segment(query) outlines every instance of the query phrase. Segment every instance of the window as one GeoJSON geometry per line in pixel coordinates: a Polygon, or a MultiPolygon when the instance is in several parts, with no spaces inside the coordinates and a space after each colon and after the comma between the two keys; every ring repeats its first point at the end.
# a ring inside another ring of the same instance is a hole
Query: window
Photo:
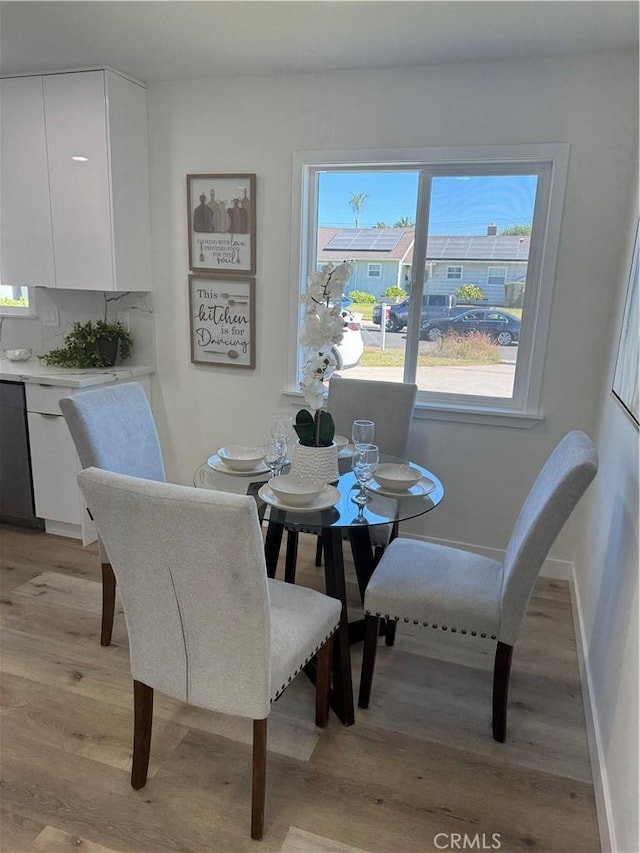
{"type": "Polygon", "coordinates": [[[506,280],[507,272],[507,267],[489,267],[487,275],[487,285],[494,285],[503,286],[506,280]]]}
{"type": "Polygon", "coordinates": [[[369,278],[381,278],[381,263],[369,263],[368,266],[367,274],[369,278]]]}
{"type": "Polygon", "coordinates": [[[0,316],[27,317],[31,317],[35,316],[33,304],[33,300],[27,287],[17,287],[0,285],[0,316]]]}
{"type": "MultiPolygon", "coordinates": [[[[352,257],[367,263],[367,270],[396,263],[396,280],[404,282],[408,272],[409,303],[391,305],[384,337],[381,333],[379,314],[375,325],[365,323],[364,354],[347,375],[356,378],[375,378],[378,367],[384,367],[384,378],[419,384],[417,416],[528,426],[540,420],[539,403],[569,147],[565,144],[534,144],[530,145],[386,152],[304,152],[294,157],[294,194],[300,198],[300,216],[293,215],[293,245],[298,252],[292,263],[291,322],[299,327],[299,298],[305,287],[308,271],[316,268],[317,259],[329,257],[326,238],[338,261],[352,257]],[[455,346],[456,317],[473,310],[473,322],[457,323],[463,334],[479,331],[471,341],[490,339],[480,351],[468,356],[469,342],[463,348],[455,346]],[[356,194],[365,199],[358,209],[357,230],[350,200],[356,194]],[[525,225],[531,235],[500,233],[512,225],[525,225]],[[454,281],[464,282],[465,296],[451,297],[454,281]],[[480,300],[495,309],[491,314],[472,309],[480,300]],[[517,301],[505,282],[518,279],[517,301]],[[394,228],[393,222],[416,222],[412,227],[394,228]],[[449,294],[443,305],[428,297],[449,294]]],[[[300,369],[307,357],[294,340],[290,353],[290,389],[297,388],[300,369]]],[[[353,278],[349,289],[359,289],[353,278]]]]}

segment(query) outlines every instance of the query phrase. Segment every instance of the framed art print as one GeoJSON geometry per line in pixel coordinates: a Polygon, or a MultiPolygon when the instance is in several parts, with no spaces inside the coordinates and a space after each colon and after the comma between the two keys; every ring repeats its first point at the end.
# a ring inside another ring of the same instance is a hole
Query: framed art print
{"type": "Polygon", "coordinates": [[[235,275],[256,275],[256,205],[255,201],[256,183],[256,174],[193,174],[187,176],[189,267],[191,271],[214,272],[235,275]]]}
{"type": "Polygon", "coordinates": [[[209,275],[191,274],[189,278],[191,361],[195,363],[231,367],[255,368],[255,279],[228,278],[209,275]]]}

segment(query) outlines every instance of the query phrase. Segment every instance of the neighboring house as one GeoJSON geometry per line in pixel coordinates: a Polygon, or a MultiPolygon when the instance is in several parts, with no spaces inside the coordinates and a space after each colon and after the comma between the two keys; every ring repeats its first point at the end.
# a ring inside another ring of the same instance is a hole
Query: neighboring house
{"type": "MultiPolygon", "coordinates": [[[[427,246],[426,283],[431,293],[442,294],[454,293],[462,284],[473,284],[483,289],[484,302],[494,305],[516,306],[521,304],[527,270],[530,241],[529,237],[509,236],[497,236],[495,226],[489,225],[485,236],[434,236],[429,238],[427,246]]],[[[338,263],[347,258],[354,259],[356,266],[349,289],[369,292],[379,299],[389,286],[399,286],[408,291],[413,257],[414,229],[341,229],[320,227],[318,231],[318,245],[317,260],[319,267],[330,261],[338,263]]]]}

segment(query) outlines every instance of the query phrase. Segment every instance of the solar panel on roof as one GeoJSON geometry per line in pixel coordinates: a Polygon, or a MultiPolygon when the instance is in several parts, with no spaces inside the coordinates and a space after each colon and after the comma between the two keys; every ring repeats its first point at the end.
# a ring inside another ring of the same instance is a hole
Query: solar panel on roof
{"type": "Polygon", "coordinates": [[[355,230],[342,230],[332,237],[325,247],[326,250],[349,249],[365,251],[392,251],[399,243],[404,233],[404,229],[365,229],[355,230]]]}

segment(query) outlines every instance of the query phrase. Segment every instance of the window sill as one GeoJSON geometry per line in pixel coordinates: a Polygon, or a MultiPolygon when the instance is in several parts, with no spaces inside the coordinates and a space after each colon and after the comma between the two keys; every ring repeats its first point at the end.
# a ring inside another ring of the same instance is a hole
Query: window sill
{"type": "Polygon", "coordinates": [[[544,416],[536,413],[527,413],[496,407],[480,407],[456,406],[452,404],[417,403],[414,412],[414,419],[423,420],[436,420],[463,423],[471,423],[494,426],[507,426],[512,428],[529,429],[535,426],[544,420],[544,416]]]}
{"type": "MultiPolygon", "coordinates": [[[[417,403],[412,417],[417,420],[436,420],[463,423],[473,423],[492,426],[505,426],[513,428],[528,429],[533,428],[544,420],[544,416],[536,413],[526,413],[495,407],[488,407],[476,408],[457,406],[451,404],[417,403]]],[[[286,388],[281,391],[281,399],[292,407],[302,408],[306,407],[302,392],[286,388]]]]}

